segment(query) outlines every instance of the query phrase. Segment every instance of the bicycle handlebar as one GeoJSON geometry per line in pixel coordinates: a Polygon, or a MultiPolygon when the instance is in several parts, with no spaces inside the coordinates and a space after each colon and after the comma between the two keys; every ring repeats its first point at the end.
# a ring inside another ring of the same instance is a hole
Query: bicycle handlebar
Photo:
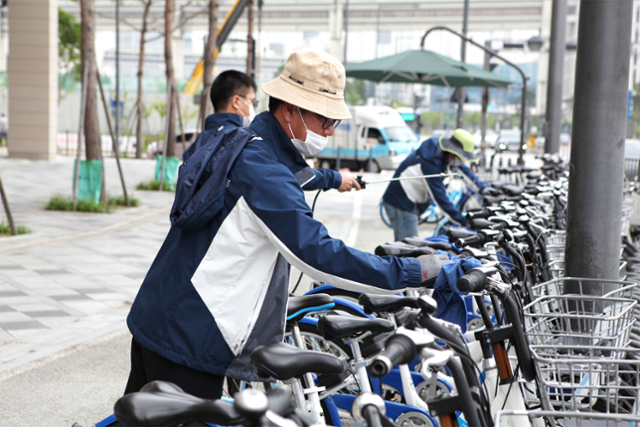
{"type": "Polygon", "coordinates": [[[396,365],[409,363],[415,358],[417,351],[414,343],[412,339],[405,335],[399,334],[395,334],[388,339],[385,345],[385,349],[382,353],[375,357],[369,368],[370,376],[377,377],[387,376],[396,365]]]}
{"type": "Polygon", "coordinates": [[[481,245],[485,244],[488,240],[487,236],[481,232],[476,233],[478,234],[465,238],[459,238],[455,243],[456,248],[462,248],[471,245],[481,245]]]}
{"type": "Polygon", "coordinates": [[[460,291],[465,292],[478,292],[482,291],[487,287],[488,283],[488,279],[486,275],[482,271],[471,269],[464,274],[457,282],[457,287],[460,291]]]}

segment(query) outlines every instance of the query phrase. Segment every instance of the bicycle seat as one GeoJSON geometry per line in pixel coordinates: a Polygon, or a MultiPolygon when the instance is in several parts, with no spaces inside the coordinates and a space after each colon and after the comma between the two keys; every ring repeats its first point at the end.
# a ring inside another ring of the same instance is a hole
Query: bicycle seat
{"type": "Polygon", "coordinates": [[[473,219],[468,221],[468,227],[477,230],[489,228],[496,224],[491,221],[485,219],[479,218],[475,218],[473,219]]]}
{"type": "Polygon", "coordinates": [[[311,372],[319,374],[338,374],[344,371],[344,366],[341,360],[332,354],[300,349],[291,345],[279,342],[258,346],[251,355],[251,361],[257,368],[260,375],[266,377],[270,376],[282,381],[301,376],[306,373],[311,372]]]}
{"type": "Polygon", "coordinates": [[[420,247],[412,246],[402,242],[395,242],[393,243],[387,243],[376,247],[374,251],[375,255],[382,256],[412,257],[417,257],[423,255],[435,254],[435,249],[431,247],[427,246],[420,247]]]}
{"type": "Polygon", "coordinates": [[[476,233],[466,230],[462,228],[449,228],[445,233],[451,243],[456,242],[458,239],[465,238],[475,235],[476,233]]]}
{"type": "Polygon", "coordinates": [[[433,241],[426,240],[415,237],[407,237],[401,240],[403,242],[413,246],[419,247],[423,247],[427,246],[432,248],[446,251],[451,249],[451,245],[445,242],[433,241]]]}
{"type": "Polygon", "coordinates": [[[524,191],[524,188],[522,187],[511,185],[506,185],[502,187],[502,190],[509,196],[517,196],[521,195],[524,191]]]}
{"type": "Polygon", "coordinates": [[[505,196],[499,196],[495,197],[489,196],[484,196],[483,199],[486,205],[496,205],[506,199],[505,196]]]}
{"type": "Polygon", "coordinates": [[[529,173],[526,176],[526,178],[531,180],[535,180],[539,179],[542,175],[541,172],[537,171],[529,173]]]}
{"type": "Polygon", "coordinates": [[[323,309],[330,308],[335,305],[332,297],[326,294],[319,293],[315,294],[300,296],[293,296],[289,297],[287,307],[287,320],[292,320],[294,315],[296,319],[303,316],[310,311],[318,311],[318,309],[323,309]]]}
{"type": "Polygon", "coordinates": [[[317,326],[326,338],[336,337],[339,338],[354,337],[366,332],[392,332],[395,328],[392,322],[384,319],[373,319],[352,317],[333,315],[328,315],[323,317],[318,321],[317,326]]]}
{"type": "Polygon", "coordinates": [[[417,297],[409,297],[393,295],[389,296],[366,294],[362,294],[357,302],[364,307],[367,314],[370,314],[374,312],[391,312],[396,311],[405,307],[418,308],[417,297]]]}
{"type": "Polygon", "coordinates": [[[235,410],[232,403],[219,400],[209,400],[196,397],[185,392],[179,387],[173,383],[161,381],[154,381],[144,386],[139,392],[127,394],[116,401],[114,408],[114,413],[117,420],[125,425],[146,426],[165,426],[191,423],[196,422],[205,422],[222,425],[237,425],[243,422],[243,418],[235,410]]]}
{"type": "Polygon", "coordinates": [[[497,181],[490,182],[491,187],[495,188],[500,189],[505,185],[508,185],[508,182],[501,180],[495,180],[497,181]]]}

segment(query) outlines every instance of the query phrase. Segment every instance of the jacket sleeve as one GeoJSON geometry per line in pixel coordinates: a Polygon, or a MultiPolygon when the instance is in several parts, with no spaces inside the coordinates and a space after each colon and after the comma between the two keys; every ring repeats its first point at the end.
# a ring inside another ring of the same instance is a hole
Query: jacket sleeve
{"type": "Polygon", "coordinates": [[[480,180],[467,165],[463,164],[459,166],[460,171],[470,179],[477,186],[479,190],[481,190],[489,186],[490,185],[480,180]]]}
{"type": "Polygon", "coordinates": [[[396,293],[403,288],[421,286],[421,270],[419,261],[412,258],[380,257],[348,247],[343,241],[330,237],[324,225],[312,217],[312,213],[299,186],[288,170],[274,168],[259,180],[250,191],[246,201],[256,220],[267,237],[289,263],[314,279],[321,281],[333,286],[359,292],[396,293]]]}
{"type": "Polygon", "coordinates": [[[342,182],[342,177],[340,173],[336,171],[329,169],[324,168],[322,169],[313,169],[314,174],[317,176],[303,187],[305,191],[322,189],[323,190],[335,189],[339,188],[342,182]]]}
{"type": "Polygon", "coordinates": [[[463,226],[467,223],[466,219],[453,204],[447,195],[446,188],[441,177],[431,178],[426,179],[432,198],[436,205],[455,223],[463,226]]]}

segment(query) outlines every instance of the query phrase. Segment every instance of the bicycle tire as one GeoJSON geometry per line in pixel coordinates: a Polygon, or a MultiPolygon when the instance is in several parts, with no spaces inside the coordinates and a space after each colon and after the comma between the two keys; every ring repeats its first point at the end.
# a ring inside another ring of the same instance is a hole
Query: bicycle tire
{"type": "Polygon", "coordinates": [[[380,205],[380,209],[379,210],[381,218],[384,224],[388,226],[390,228],[392,228],[392,225],[390,221],[387,216],[386,212],[384,208],[384,205],[381,201],[380,205]]]}

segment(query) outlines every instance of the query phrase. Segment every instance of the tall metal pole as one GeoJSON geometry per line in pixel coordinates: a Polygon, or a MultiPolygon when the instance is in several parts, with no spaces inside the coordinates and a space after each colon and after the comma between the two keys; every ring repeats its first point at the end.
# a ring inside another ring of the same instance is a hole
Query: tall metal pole
{"type": "Polygon", "coordinates": [[[559,143],[561,127],[561,114],[563,74],[564,62],[567,7],[567,1],[553,1],[548,76],[546,111],[545,124],[545,153],[554,153],[559,152],[559,143]]]}
{"type": "MultiPolygon", "coordinates": [[[[629,77],[633,0],[620,0],[609,2],[582,0],[580,4],[576,67],[569,188],[565,258],[565,274],[569,277],[585,277],[605,279],[619,279],[619,263],[623,175],[623,166],[626,126],[626,114],[629,77]]],[[[600,294],[600,286],[586,285],[586,294],[600,294]]],[[[565,286],[564,293],[576,292],[572,286],[565,286]]]]}
{"type": "MultiPolygon", "coordinates": [[[[468,28],[469,0],[464,0],[463,20],[463,24],[462,33],[465,38],[461,40],[461,62],[465,63],[466,57],[466,44],[465,40],[467,36],[468,28]]],[[[458,87],[457,114],[457,128],[462,128],[463,126],[464,113],[465,91],[465,87],[458,87]]]]}
{"type": "Polygon", "coordinates": [[[116,40],[115,63],[115,104],[116,102],[115,111],[116,116],[115,119],[115,136],[117,145],[119,146],[120,140],[120,127],[121,123],[120,100],[120,32],[119,25],[120,19],[119,8],[120,0],[116,0],[116,20],[115,24],[116,32],[116,40]]]}
{"type": "MultiPolygon", "coordinates": [[[[482,166],[486,168],[486,142],[487,120],[487,114],[489,98],[489,87],[483,87],[482,90],[481,119],[481,141],[480,162],[482,166]]],[[[490,57],[489,53],[485,51],[484,60],[484,64],[483,69],[486,71],[490,71],[490,57]]],[[[486,39],[485,44],[485,48],[491,49],[491,41],[486,39]]]]}

